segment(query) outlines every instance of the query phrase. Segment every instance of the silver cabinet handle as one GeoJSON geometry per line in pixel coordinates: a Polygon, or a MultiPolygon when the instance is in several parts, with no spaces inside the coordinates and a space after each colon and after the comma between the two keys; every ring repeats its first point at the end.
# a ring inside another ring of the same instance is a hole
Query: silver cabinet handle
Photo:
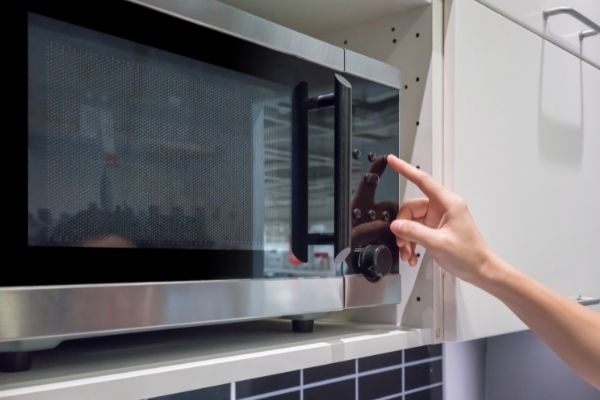
{"type": "Polygon", "coordinates": [[[594,35],[600,33],[600,25],[599,25],[571,7],[557,7],[555,8],[547,9],[543,11],[543,15],[544,19],[548,19],[550,16],[562,14],[566,14],[571,16],[577,19],[592,29],[589,31],[584,31],[580,32],[580,39],[584,35],[583,37],[594,35]],[[591,31],[593,33],[587,33],[591,31]]]}
{"type": "Polygon", "coordinates": [[[579,33],[579,37],[580,41],[586,38],[587,37],[599,34],[599,32],[593,29],[589,29],[589,30],[580,31],[579,33]]]}
{"type": "Polygon", "coordinates": [[[579,295],[574,299],[580,304],[586,306],[598,304],[600,304],[600,298],[596,298],[583,296],[579,295]]]}

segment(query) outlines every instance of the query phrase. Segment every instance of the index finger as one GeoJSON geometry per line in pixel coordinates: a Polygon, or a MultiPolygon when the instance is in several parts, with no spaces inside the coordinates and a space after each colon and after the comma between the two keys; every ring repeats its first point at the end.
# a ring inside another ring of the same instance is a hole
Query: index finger
{"type": "Polygon", "coordinates": [[[426,173],[414,167],[408,163],[400,159],[393,155],[388,155],[387,161],[391,168],[419,187],[420,190],[429,198],[438,200],[442,202],[450,201],[450,192],[426,173]]]}

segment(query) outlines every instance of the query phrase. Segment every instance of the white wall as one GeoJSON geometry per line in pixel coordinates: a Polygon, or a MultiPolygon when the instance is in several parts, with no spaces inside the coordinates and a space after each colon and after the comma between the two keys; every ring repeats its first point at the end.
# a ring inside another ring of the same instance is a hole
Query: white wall
{"type": "Polygon", "coordinates": [[[486,341],[484,339],[462,342],[445,342],[443,351],[444,357],[443,367],[444,395],[444,400],[480,400],[484,399],[485,387],[485,349],[486,341]]]}
{"type": "Polygon", "coordinates": [[[600,400],[600,392],[581,378],[529,330],[482,339],[462,342],[449,342],[444,345],[444,400],[600,400]]]}
{"type": "Polygon", "coordinates": [[[574,373],[565,363],[530,331],[525,331],[511,334],[498,336],[487,339],[485,374],[485,400],[530,400],[534,399],[553,400],[600,400],[600,392],[574,373]]]}

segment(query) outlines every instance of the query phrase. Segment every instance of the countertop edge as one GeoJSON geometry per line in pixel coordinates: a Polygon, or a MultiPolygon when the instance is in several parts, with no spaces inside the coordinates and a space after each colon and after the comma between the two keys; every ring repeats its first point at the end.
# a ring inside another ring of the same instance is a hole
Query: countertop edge
{"type": "MultiPolygon", "coordinates": [[[[301,369],[415,347],[433,343],[432,329],[409,329],[380,325],[344,324],[342,333],[325,337],[316,337],[302,334],[293,336],[283,343],[270,344],[277,331],[249,342],[247,348],[228,351],[226,345],[213,354],[203,355],[194,359],[193,353],[188,360],[176,361],[163,365],[143,365],[139,368],[116,368],[112,370],[104,364],[97,370],[80,377],[55,377],[41,381],[39,375],[28,384],[26,379],[16,383],[8,383],[2,390],[3,382],[13,374],[0,374],[0,398],[25,400],[74,399],[140,399],[170,394],[301,369]]],[[[244,340],[240,331],[240,340],[244,340]]]]}

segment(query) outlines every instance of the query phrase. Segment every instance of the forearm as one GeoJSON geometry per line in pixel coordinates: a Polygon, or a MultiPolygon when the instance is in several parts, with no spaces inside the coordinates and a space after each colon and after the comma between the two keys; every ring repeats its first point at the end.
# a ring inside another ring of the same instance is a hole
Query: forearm
{"type": "Polygon", "coordinates": [[[482,269],[482,275],[473,283],[492,294],[503,302],[568,364],[596,388],[600,389],[600,314],[580,305],[573,300],[569,299],[546,287],[516,269],[504,260],[492,255],[482,269]]]}
{"type": "Polygon", "coordinates": [[[428,175],[394,156],[387,157],[388,165],[418,186],[428,198],[405,202],[398,212],[398,218],[389,226],[396,238],[396,244],[400,248],[403,260],[414,262],[413,256],[415,244],[423,245],[446,271],[485,290],[501,300],[567,363],[594,386],[600,389],[600,314],[588,309],[540,284],[489,252],[486,244],[478,230],[465,201],[439,184],[428,175]]]}

